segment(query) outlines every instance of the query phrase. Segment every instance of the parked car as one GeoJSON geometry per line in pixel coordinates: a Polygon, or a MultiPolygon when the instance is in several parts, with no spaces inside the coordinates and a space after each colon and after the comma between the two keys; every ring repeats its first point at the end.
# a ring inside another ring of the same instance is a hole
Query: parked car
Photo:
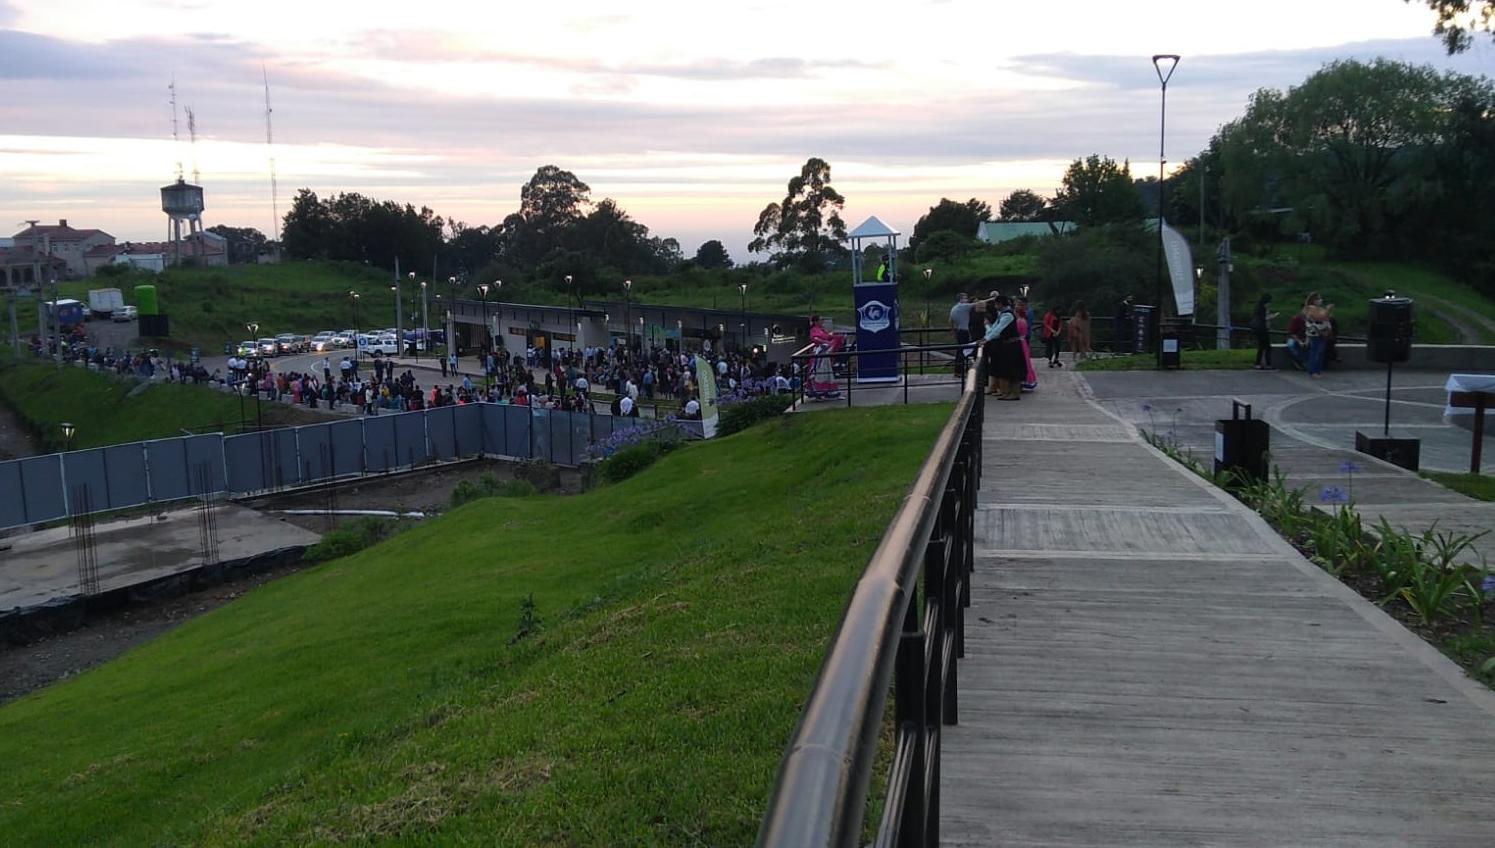
{"type": "Polygon", "coordinates": [[[324,352],[329,351],[337,347],[335,340],[335,333],[332,331],[321,331],[311,338],[310,345],[310,350],[317,352],[324,352]]]}
{"type": "Polygon", "coordinates": [[[345,348],[354,346],[358,334],[353,330],[341,330],[334,334],[334,342],[339,347],[345,348]]]}
{"type": "Polygon", "coordinates": [[[276,337],[277,347],[277,352],[283,354],[299,353],[299,337],[291,333],[280,334],[276,337]]]}
{"type": "Polygon", "coordinates": [[[138,311],[136,306],[129,305],[115,307],[111,313],[113,322],[129,322],[138,318],[138,311]]]}
{"type": "Polygon", "coordinates": [[[266,337],[257,340],[258,349],[261,356],[275,356],[279,350],[279,346],[276,338],[266,337]]]}
{"type": "Polygon", "coordinates": [[[246,340],[238,343],[234,354],[239,357],[253,357],[258,356],[259,350],[257,343],[253,340],[246,340]]]}

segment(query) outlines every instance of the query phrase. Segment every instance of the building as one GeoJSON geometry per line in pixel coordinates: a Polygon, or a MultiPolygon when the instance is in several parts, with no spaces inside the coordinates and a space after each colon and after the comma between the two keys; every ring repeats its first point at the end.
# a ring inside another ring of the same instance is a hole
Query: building
{"type": "MultiPolygon", "coordinates": [[[[107,265],[128,265],[142,270],[160,272],[173,260],[175,246],[168,242],[126,242],[122,244],[99,245],[85,254],[86,273],[90,274],[107,265]]],[[[228,265],[228,245],[226,239],[213,233],[204,231],[182,238],[182,258],[184,263],[215,267],[228,265]]]]}
{"type": "Polygon", "coordinates": [[[1066,234],[1074,231],[1077,227],[1074,223],[1066,221],[1056,221],[1051,224],[1047,222],[983,222],[977,225],[976,239],[988,244],[996,244],[1027,236],[1046,237],[1056,234],[1066,234]]]}
{"type": "Polygon", "coordinates": [[[65,276],[76,278],[85,276],[90,272],[85,256],[94,248],[115,244],[113,235],[97,229],[76,229],[69,226],[67,219],[62,219],[55,225],[34,224],[13,236],[14,250],[29,250],[31,255],[53,257],[62,261],[65,266],[65,276]]]}

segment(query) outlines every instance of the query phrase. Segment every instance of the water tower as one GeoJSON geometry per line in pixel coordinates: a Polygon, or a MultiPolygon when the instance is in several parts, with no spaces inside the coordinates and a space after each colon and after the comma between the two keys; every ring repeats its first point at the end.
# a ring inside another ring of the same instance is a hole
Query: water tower
{"type": "Polygon", "coordinates": [[[182,256],[183,224],[187,227],[189,240],[195,255],[201,254],[203,244],[202,235],[201,214],[204,208],[203,191],[200,186],[187,183],[179,176],[175,183],[161,188],[162,208],[169,218],[168,236],[172,252],[172,264],[180,264],[182,256]]]}

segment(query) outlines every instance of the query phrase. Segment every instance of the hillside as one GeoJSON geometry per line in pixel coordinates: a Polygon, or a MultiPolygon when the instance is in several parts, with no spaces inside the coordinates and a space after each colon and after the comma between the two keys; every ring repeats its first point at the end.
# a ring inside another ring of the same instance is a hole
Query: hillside
{"type": "MultiPolygon", "coordinates": [[[[239,431],[241,411],[250,425],[256,421],[255,401],[205,387],[163,383],[146,386],[134,380],[119,379],[69,365],[63,368],[37,363],[9,364],[9,358],[0,355],[0,398],[51,451],[64,447],[59,423],[66,421],[76,426],[73,449],[181,435],[184,428],[199,432],[218,431],[230,433],[239,431]]],[[[265,424],[297,424],[326,420],[316,414],[275,403],[264,402],[260,413],[265,424]]]]}
{"type": "Polygon", "coordinates": [[[357,555],[278,580],[80,677],[0,707],[0,830],[7,845],[138,844],[298,844],[389,840],[425,844],[548,845],[740,845],[752,842],[780,755],[851,586],[950,409],[938,406],[819,411],[678,451],[626,482],[576,496],[479,500],[357,555]],[[521,601],[529,596],[541,626],[525,639],[521,601]]]}

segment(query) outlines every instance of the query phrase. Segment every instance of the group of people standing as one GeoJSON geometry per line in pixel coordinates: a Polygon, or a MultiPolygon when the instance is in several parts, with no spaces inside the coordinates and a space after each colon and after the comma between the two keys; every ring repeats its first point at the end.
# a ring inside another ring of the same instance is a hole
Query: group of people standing
{"type": "MultiPolygon", "coordinates": [[[[1333,315],[1334,305],[1325,303],[1320,293],[1315,291],[1306,296],[1302,309],[1291,318],[1286,329],[1286,352],[1293,367],[1307,370],[1312,378],[1320,378],[1328,363],[1337,359],[1335,348],[1337,329],[1333,315]]],[[[1257,370],[1273,370],[1270,322],[1277,317],[1278,313],[1270,311],[1271,293],[1263,293],[1257,303],[1250,324],[1258,346],[1254,366],[1257,370]]]]}

